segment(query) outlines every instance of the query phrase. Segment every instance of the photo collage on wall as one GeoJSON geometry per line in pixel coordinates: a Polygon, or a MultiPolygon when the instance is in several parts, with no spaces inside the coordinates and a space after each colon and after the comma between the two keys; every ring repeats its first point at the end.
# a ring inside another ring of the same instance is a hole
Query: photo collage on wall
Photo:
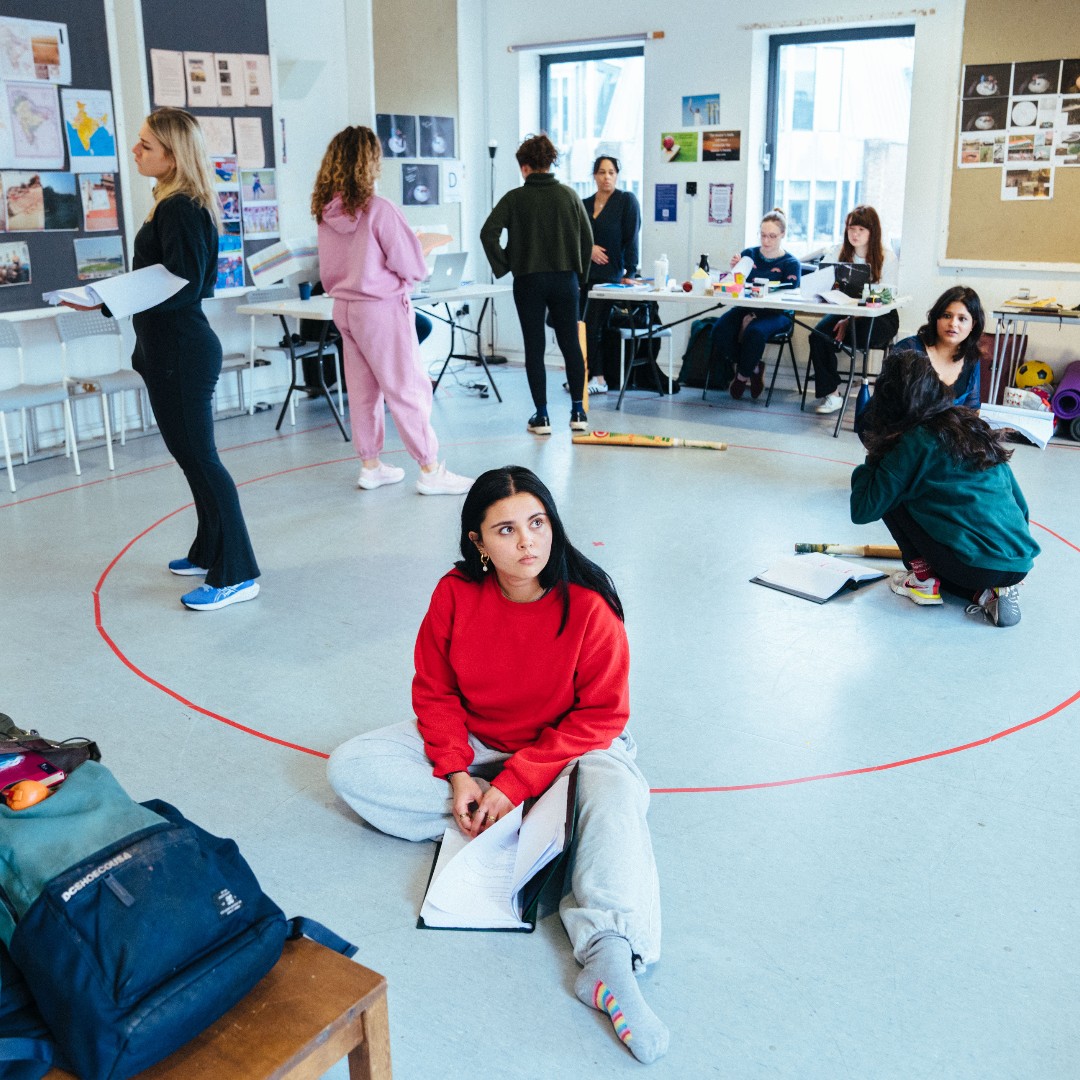
{"type": "Polygon", "coordinates": [[[262,120],[259,116],[223,115],[221,110],[272,106],[269,56],[260,54],[216,53],[151,49],[151,73],[154,105],[195,109],[209,153],[222,220],[219,242],[217,289],[245,286],[244,241],[276,238],[279,234],[275,171],[267,166],[262,120]]]}
{"type": "MultiPolygon", "coordinates": [[[[66,24],[0,16],[0,287],[32,282],[31,240],[14,235],[57,231],[118,234],[117,193],[117,152],[112,97],[108,90],[72,88],[70,47],[66,24]]],[[[73,240],[73,273],[82,281],[125,271],[122,236],[103,236],[73,240]]]]}
{"type": "Polygon", "coordinates": [[[439,159],[443,164],[426,164],[421,161],[411,160],[401,166],[402,204],[408,206],[436,206],[448,201],[460,201],[460,164],[455,160],[456,140],[454,118],[429,115],[376,114],[376,129],[384,158],[417,159],[439,159]],[[449,185],[440,182],[449,167],[453,182],[453,193],[446,189],[449,185]]]}
{"type": "Polygon", "coordinates": [[[1001,171],[1001,199],[1006,200],[1052,199],[1055,168],[1080,166],[1080,59],[1055,59],[997,64],[971,64],[964,66],[961,93],[957,168],[994,168],[1001,171]]]}
{"type": "Polygon", "coordinates": [[[211,159],[216,191],[222,218],[222,234],[219,238],[218,271],[217,289],[241,287],[245,284],[243,245],[244,239],[271,239],[279,236],[278,208],[275,169],[240,169],[236,155],[219,155],[211,159]]]}

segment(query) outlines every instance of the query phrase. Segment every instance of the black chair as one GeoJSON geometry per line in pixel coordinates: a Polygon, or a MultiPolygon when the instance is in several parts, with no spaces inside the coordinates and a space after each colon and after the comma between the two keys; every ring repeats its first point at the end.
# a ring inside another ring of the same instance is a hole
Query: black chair
{"type": "MultiPolygon", "coordinates": [[[[870,370],[870,353],[879,350],[882,354],[882,365],[895,339],[894,337],[886,343],[853,350],[849,343],[842,344],[839,351],[848,357],[849,363],[846,371],[842,372],[838,371],[842,392],[843,404],[838,411],[834,431],[834,437],[838,434],[846,412],[848,400],[856,377],[860,378],[860,383],[871,381],[872,377],[870,370]],[[859,370],[856,372],[856,361],[859,357],[859,370]]],[[[806,398],[812,374],[812,362],[808,359],[801,395],[800,412],[805,410],[806,398]]]]}
{"type": "MultiPolygon", "coordinates": [[[[783,358],[785,345],[788,350],[798,391],[805,403],[805,390],[804,383],[800,381],[800,375],[793,347],[792,337],[794,327],[790,326],[785,330],[775,333],[768,339],[766,344],[779,346],[777,352],[772,375],[765,402],[765,408],[770,404],[778,372],[783,358]]],[[[709,382],[711,375],[711,364],[706,372],[705,382],[702,397],[704,401],[709,388],[709,382]]]]}

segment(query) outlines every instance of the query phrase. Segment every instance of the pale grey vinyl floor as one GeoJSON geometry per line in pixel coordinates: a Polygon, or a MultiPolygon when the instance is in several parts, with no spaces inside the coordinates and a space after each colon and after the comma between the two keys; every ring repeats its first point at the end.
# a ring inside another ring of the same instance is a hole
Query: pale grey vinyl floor
{"type": "MultiPolygon", "coordinates": [[[[531,466],[552,488],[574,542],[612,572],[625,601],[632,654],[633,730],[649,782],[657,791],[649,814],[663,887],[664,957],[643,979],[644,994],[671,1029],[671,1052],[647,1071],[650,1077],[831,1080],[1062,1080],[1080,1075],[1076,998],[1080,971],[1080,799],[1077,794],[1080,602],[1080,444],[1017,448],[1014,461],[1044,551],[1022,592],[1023,622],[1006,632],[970,619],[958,601],[922,610],[879,584],[818,607],[747,581],[799,541],[887,542],[883,526],[854,528],[847,517],[848,474],[862,453],[850,431],[832,440],[830,420],[799,414],[792,395],[778,394],[770,409],[686,390],[673,400],[636,392],[617,415],[613,395],[592,402],[594,427],[728,440],[728,452],[572,447],[561,373],[548,373],[555,434],[538,440],[523,429],[531,408],[522,369],[495,371],[505,404],[444,384],[433,416],[451,469],[472,474],[505,462],[531,466]]],[[[92,735],[132,795],[169,799],[207,828],[236,838],[267,891],[286,911],[317,917],[360,945],[359,960],[387,976],[396,1077],[607,1078],[642,1074],[603,1018],[573,998],[574,962],[557,916],[544,920],[534,935],[432,933],[413,929],[433,849],[388,838],[361,824],[328,790],[322,755],[353,734],[408,717],[413,638],[434,584],[454,559],[460,498],[422,498],[392,425],[386,460],[408,467],[407,483],[369,493],[355,489],[357,464],[320,403],[301,402],[297,427],[273,432],[276,411],[220,422],[217,438],[237,482],[264,575],[258,600],[215,613],[190,613],[177,602],[188,583],[166,573],[166,560],[185,553],[194,521],[184,480],[155,435],[130,441],[108,475],[102,450],[87,450],[80,482],[62,458],[16,468],[19,495],[0,494],[0,710],[52,736],[92,735]]]]}

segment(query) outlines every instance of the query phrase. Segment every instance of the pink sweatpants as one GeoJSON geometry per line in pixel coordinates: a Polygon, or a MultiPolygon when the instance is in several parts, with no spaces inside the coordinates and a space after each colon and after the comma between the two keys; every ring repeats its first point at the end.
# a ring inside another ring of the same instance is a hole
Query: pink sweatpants
{"type": "Polygon", "coordinates": [[[430,422],[433,393],[431,382],[421,366],[412,307],[407,297],[399,296],[383,300],[334,301],[333,319],[342,336],[344,368],[354,446],[362,459],[377,458],[383,449],[385,436],[384,403],[388,406],[400,436],[409,454],[422,466],[438,462],[438,441],[430,422]]]}

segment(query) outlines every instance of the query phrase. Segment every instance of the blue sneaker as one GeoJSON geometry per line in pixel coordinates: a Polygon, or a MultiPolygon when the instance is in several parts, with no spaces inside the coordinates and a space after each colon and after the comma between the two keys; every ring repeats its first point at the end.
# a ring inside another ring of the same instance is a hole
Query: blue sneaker
{"type": "Polygon", "coordinates": [[[232,604],[254,599],[259,594],[260,586],[255,580],[250,579],[239,584],[217,588],[204,584],[181,597],[182,604],[190,609],[200,611],[218,609],[232,604]]]}
{"type": "Polygon", "coordinates": [[[208,569],[197,566],[186,558],[171,560],[168,565],[169,571],[179,576],[206,576],[208,569]]]}

